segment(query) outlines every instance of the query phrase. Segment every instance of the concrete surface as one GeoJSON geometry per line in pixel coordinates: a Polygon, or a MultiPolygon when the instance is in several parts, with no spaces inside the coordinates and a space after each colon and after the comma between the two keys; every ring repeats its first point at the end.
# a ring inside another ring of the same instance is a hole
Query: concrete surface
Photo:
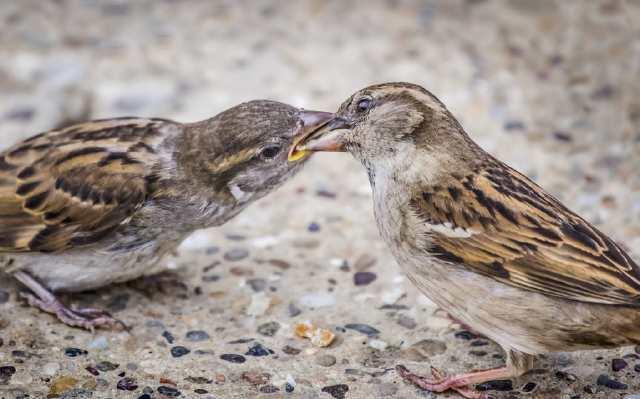
{"type": "MultiPolygon", "coordinates": [[[[422,84],[440,97],[484,148],[523,171],[627,247],[637,259],[640,252],[640,4],[636,1],[324,1],[24,1],[0,3],[0,149],[38,132],[75,121],[125,115],[158,116],[188,121],[206,118],[234,104],[252,98],[272,98],[311,108],[333,110],[352,92],[370,83],[401,80],[422,84]]],[[[373,221],[368,183],[359,165],[345,155],[321,154],[288,186],[257,204],[224,227],[195,234],[169,263],[176,278],[158,286],[146,280],[63,298],[71,303],[106,307],[132,327],[131,333],[102,331],[93,334],[61,325],[53,318],[25,306],[18,296],[19,287],[5,278],[0,283],[0,398],[159,398],[174,397],[205,398],[434,398],[400,381],[392,368],[400,362],[425,374],[431,365],[452,372],[502,365],[502,352],[493,344],[464,332],[416,291],[402,275],[379,237],[373,221]],[[338,337],[329,348],[318,348],[292,334],[294,324],[307,320],[332,330],[338,337]]],[[[540,360],[535,371],[513,381],[495,396],[509,398],[638,398],[640,361],[633,347],[612,351],[552,355],[540,360]],[[614,390],[602,375],[626,385],[626,389],[614,390]]]]}

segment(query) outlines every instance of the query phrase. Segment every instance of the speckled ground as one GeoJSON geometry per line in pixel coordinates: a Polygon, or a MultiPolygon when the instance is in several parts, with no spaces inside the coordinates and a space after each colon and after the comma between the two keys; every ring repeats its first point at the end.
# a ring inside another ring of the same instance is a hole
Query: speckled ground
{"type": "MultiPolygon", "coordinates": [[[[333,110],[349,93],[371,83],[400,79],[422,84],[441,98],[482,146],[527,174],[630,249],[637,259],[640,249],[640,1],[329,1],[280,2],[276,1],[21,1],[0,3],[0,149],[40,131],[79,120],[126,115],[159,116],[188,121],[206,118],[236,103],[253,98],[272,98],[311,108],[333,110]]],[[[400,362],[426,373],[431,365],[451,372],[501,365],[503,353],[493,344],[463,331],[404,280],[374,228],[368,183],[359,165],[344,155],[321,154],[294,180],[223,227],[195,234],[169,263],[174,276],[161,283],[145,280],[64,298],[72,303],[105,307],[132,327],[130,332],[87,332],[62,326],[53,318],[26,307],[18,298],[18,287],[4,276],[0,282],[0,398],[280,398],[433,398],[401,382],[392,368],[400,362]],[[338,338],[329,348],[317,348],[292,333],[294,324],[307,320],[336,332],[338,338]]],[[[640,357],[631,347],[614,351],[556,354],[540,360],[535,371],[510,382],[493,385],[495,396],[509,398],[640,398],[640,357]]]]}

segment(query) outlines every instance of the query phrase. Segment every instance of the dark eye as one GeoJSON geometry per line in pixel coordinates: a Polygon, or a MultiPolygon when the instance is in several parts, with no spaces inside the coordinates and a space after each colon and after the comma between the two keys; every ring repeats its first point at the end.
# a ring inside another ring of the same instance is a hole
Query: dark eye
{"type": "Polygon", "coordinates": [[[281,147],[278,145],[271,145],[262,149],[260,153],[260,157],[264,159],[271,159],[275,157],[280,153],[281,147]]]}
{"type": "Polygon", "coordinates": [[[360,100],[359,100],[357,104],[356,108],[358,112],[364,112],[370,109],[370,108],[372,104],[372,100],[368,98],[364,98],[360,100]]]}

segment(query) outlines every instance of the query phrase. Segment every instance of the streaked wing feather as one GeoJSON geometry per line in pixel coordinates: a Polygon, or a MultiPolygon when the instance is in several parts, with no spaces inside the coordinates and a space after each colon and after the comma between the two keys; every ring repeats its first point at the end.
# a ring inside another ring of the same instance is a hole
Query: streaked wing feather
{"type": "Polygon", "coordinates": [[[128,118],[124,119],[97,121],[73,126],[62,130],[47,132],[20,143],[0,154],[0,252],[57,251],[94,243],[127,221],[143,204],[149,193],[148,181],[156,158],[150,143],[158,133],[157,129],[164,121],[128,118]]]}
{"type": "Polygon", "coordinates": [[[419,217],[430,225],[449,223],[451,228],[461,228],[470,233],[468,237],[458,237],[433,231],[427,231],[431,245],[427,250],[435,257],[462,263],[472,270],[508,284],[544,294],[572,300],[608,304],[640,305],[640,270],[634,262],[617,244],[586,221],[572,212],[523,175],[497,161],[476,174],[455,180],[450,187],[433,187],[414,196],[413,207],[419,217]]]}

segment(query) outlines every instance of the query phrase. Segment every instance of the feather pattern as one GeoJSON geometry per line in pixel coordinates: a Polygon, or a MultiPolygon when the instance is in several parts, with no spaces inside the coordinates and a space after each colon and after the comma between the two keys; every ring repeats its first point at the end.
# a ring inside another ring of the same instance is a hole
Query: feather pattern
{"type": "Polygon", "coordinates": [[[127,221],[152,193],[153,166],[158,160],[152,145],[157,141],[158,127],[169,122],[157,119],[120,118],[100,121],[95,121],[37,135],[10,148],[0,154],[0,252],[57,251],[94,243],[127,221]]]}
{"type": "Polygon", "coordinates": [[[564,299],[594,303],[624,305],[640,305],[640,270],[631,258],[614,242],[589,223],[568,209],[525,176],[494,159],[490,159],[474,172],[464,176],[452,177],[446,184],[423,187],[412,195],[411,207],[426,226],[442,226],[452,231],[464,231],[469,234],[447,234],[441,229],[425,228],[428,243],[425,247],[431,255],[445,261],[462,264],[474,271],[513,286],[564,299]]]}

